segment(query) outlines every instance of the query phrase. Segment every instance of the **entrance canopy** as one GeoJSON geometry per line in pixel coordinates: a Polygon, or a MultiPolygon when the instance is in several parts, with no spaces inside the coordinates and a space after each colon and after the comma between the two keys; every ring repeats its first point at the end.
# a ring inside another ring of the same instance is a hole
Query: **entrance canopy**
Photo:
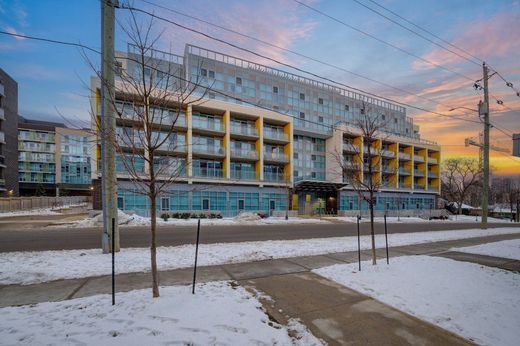
{"type": "Polygon", "coordinates": [[[296,192],[303,191],[310,192],[308,191],[317,192],[335,192],[349,184],[343,183],[336,183],[317,181],[307,180],[303,180],[295,183],[294,188],[296,192]]]}

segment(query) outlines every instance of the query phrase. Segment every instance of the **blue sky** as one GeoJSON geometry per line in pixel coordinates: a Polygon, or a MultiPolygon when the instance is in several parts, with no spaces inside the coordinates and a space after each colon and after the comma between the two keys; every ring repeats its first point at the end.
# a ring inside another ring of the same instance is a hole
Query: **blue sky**
{"type": "MultiPolygon", "coordinates": [[[[447,112],[447,106],[463,106],[474,108],[480,97],[471,87],[472,83],[452,73],[433,67],[322,16],[290,0],[240,1],[171,1],[153,0],[149,1],[207,20],[369,77],[443,103],[439,105],[380,85],[324,65],[313,62],[154,7],[140,0],[133,0],[133,5],[147,10],[286,62],[365,90],[441,112],[447,112]]],[[[425,1],[374,0],[488,62],[520,88],[520,5],[518,0],[425,1]]],[[[88,119],[88,85],[92,71],[81,50],[20,39],[0,35],[0,66],[19,82],[19,114],[34,118],[59,120],[62,115],[70,119],[88,119]]],[[[0,0],[0,30],[81,43],[96,48],[100,47],[100,3],[96,0],[67,1],[59,0],[38,1],[0,0]]],[[[481,78],[481,68],[457,57],[410,33],[361,6],[353,0],[333,1],[302,1],[345,22],[415,54],[475,79],[481,78]]],[[[437,140],[443,145],[446,155],[475,155],[475,150],[462,147],[464,137],[478,135],[479,125],[408,109],[408,113],[421,126],[423,137],[437,140]]],[[[187,42],[240,56],[276,67],[274,63],[262,60],[161,22],[156,22],[155,29],[163,32],[158,48],[182,52],[187,42]]],[[[495,122],[510,131],[520,132],[520,111],[514,112],[495,104],[493,118],[495,122]]],[[[520,99],[497,78],[493,77],[491,87],[493,94],[512,109],[520,109],[520,99]]],[[[493,131],[492,137],[497,146],[510,147],[510,140],[498,131],[493,131]]],[[[520,164],[499,155],[494,158],[496,166],[510,165],[514,171],[520,164]]],[[[118,49],[125,49],[126,39],[119,29],[115,43],[118,49]]],[[[129,15],[126,10],[117,10],[119,24],[125,25],[129,15]]],[[[95,54],[87,54],[87,58],[97,65],[99,59],[95,54]]],[[[383,11],[368,0],[359,0],[366,5],[383,11]]]]}

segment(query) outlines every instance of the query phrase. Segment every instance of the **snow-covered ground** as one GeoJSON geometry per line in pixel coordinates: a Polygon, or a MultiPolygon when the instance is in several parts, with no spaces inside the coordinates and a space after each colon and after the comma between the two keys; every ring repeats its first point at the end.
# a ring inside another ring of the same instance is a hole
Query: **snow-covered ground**
{"type": "Polygon", "coordinates": [[[44,208],[28,210],[24,210],[8,212],[0,212],[0,219],[5,218],[19,216],[31,216],[36,215],[40,216],[51,215],[61,215],[60,210],[66,208],[75,207],[86,206],[86,203],[80,203],[78,204],[74,204],[53,208],[44,208]]]}
{"type": "Polygon", "coordinates": [[[483,345],[517,346],[520,339],[520,274],[474,264],[436,257],[424,256],[394,257],[389,266],[385,264],[373,266],[368,262],[363,263],[362,271],[358,272],[358,263],[332,266],[314,270],[319,274],[390,305],[483,345]]]}
{"type": "MultiPolygon", "coordinates": [[[[248,225],[253,224],[258,225],[281,224],[310,224],[329,223],[329,221],[313,218],[290,217],[286,221],[284,217],[269,217],[263,219],[259,217],[254,218],[248,217],[235,217],[233,218],[211,219],[201,219],[201,225],[248,225]]],[[[150,218],[137,215],[130,215],[118,210],[118,221],[119,225],[130,226],[146,226],[150,225],[150,218]]],[[[63,223],[57,226],[66,227],[82,228],[93,227],[102,227],[102,222],[101,215],[93,217],[88,217],[84,219],[72,222],[63,223]]],[[[158,226],[173,225],[196,225],[199,219],[177,219],[171,218],[166,221],[158,217],[157,222],[158,226]]]]}
{"type": "Polygon", "coordinates": [[[243,288],[239,286],[232,287],[229,282],[213,282],[198,285],[195,296],[191,294],[191,288],[184,286],[162,287],[160,298],[152,299],[150,290],[139,290],[117,294],[116,305],[112,307],[110,295],[100,295],[60,302],[44,303],[29,306],[0,308],[0,339],[3,345],[81,345],[95,344],[100,345],[156,345],[160,344],[207,345],[322,345],[300,322],[292,320],[287,327],[271,322],[264,312],[258,300],[243,288]],[[289,330],[295,331],[298,338],[292,338],[288,335],[289,330]]]}
{"type": "MultiPolygon", "coordinates": [[[[387,223],[427,223],[431,222],[438,223],[454,223],[459,222],[464,223],[481,222],[481,218],[479,217],[463,215],[451,215],[448,220],[430,220],[424,219],[417,217],[387,217],[387,223]]],[[[356,217],[344,216],[346,217],[325,217],[324,220],[335,220],[350,223],[356,223],[356,217]]],[[[488,223],[509,223],[511,220],[508,220],[488,217],[488,223]]],[[[370,217],[364,216],[359,222],[366,223],[370,222],[370,217]]],[[[374,221],[378,223],[383,223],[385,218],[381,217],[375,217],[374,221]]]]}
{"type": "MultiPolygon", "coordinates": [[[[111,263],[108,255],[103,255],[99,249],[88,250],[77,250],[0,253],[0,284],[29,284],[68,278],[76,278],[111,274],[111,263]]],[[[266,241],[231,243],[201,244],[199,248],[198,265],[203,266],[247,262],[269,259],[314,255],[357,250],[357,237],[336,237],[293,240],[266,241]]],[[[485,230],[479,229],[406,233],[394,233],[389,235],[389,246],[396,246],[503,234],[520,234],[520,228],[498,228],[485,230]]],[[[166,270],[193,266],[195,245],[184,245],[173,247],[159,247],[157,258],[159,270],[166,270]]],[[[124,248],[116,256],[116,273],[143,272],[150,271],[149,248],[124,248]]],[[[370,236],[361,236],[361,249],[370,249],[370,236]]],[[[376,246],[380,248],[385,246],[384,235],[376,235],[376,246]]]]}
{"type": "Polygon", "coordinates": [[[515,260],[520,260],[520,239],[514,239],[512,240],[506,240],[497,242],[489,243],[474,246],[459,248],[454,248],[450,250],[456,251],[477,254],[492,256],[497,257],[507,258],[515,260]]]}

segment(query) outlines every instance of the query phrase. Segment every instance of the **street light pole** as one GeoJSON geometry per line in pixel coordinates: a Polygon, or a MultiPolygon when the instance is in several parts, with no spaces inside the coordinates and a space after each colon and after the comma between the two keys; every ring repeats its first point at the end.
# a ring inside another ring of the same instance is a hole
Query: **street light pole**
{"type": "Polygon", "coordinates": [[[489,184],[489,143],[490,123],[489,119],[490,117],[489,110],[488,73],[488,67],[484,61],[483,63],[483,73],[484,95],[484,103],[481,104],[479,108],[479,113],[484,116],[484,132],[483,155],[483,186],[482,205],[482,209],[481,228],[486,230],[487,226],[488,206],[489,184]]]}

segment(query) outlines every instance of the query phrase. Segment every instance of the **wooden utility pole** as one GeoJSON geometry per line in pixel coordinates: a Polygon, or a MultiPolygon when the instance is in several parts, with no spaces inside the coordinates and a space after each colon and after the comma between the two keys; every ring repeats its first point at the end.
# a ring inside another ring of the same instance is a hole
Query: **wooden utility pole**
{"type": "Polygon", "coordinates": [[[487,226],[488,206],[489,184],[489,144],[490,124],[489,117],[490,119],[489,111],[488,74],[488,67],[484,61],[483,64],[483,74],[484,96],[484,102],[479,105],[479,114],[484,116],[484,132],[483,155],[483,186],[482,205],[482,209],[481,228],[486,230],[487,226]]]}
{"type": "Polygon", "coordinates": [[[114,108],[115,92],[114,69],[115,60],[114,47],[115,9],[117,5],[117,0],[101,0],[101,26],[102,55],[101,70],[101,144],[102,158],[101,162],[102,168],[102,196],[103,218],[102,248],[104,253],[111,252],[112,237],[114,237],[114,251],[119,251],[120,247],[117,211],[117,185],[115,163],[115,142],[116,122],[114,108]],[[113,229],[111,228],[113,218],[115,220],[113,229]]]}

